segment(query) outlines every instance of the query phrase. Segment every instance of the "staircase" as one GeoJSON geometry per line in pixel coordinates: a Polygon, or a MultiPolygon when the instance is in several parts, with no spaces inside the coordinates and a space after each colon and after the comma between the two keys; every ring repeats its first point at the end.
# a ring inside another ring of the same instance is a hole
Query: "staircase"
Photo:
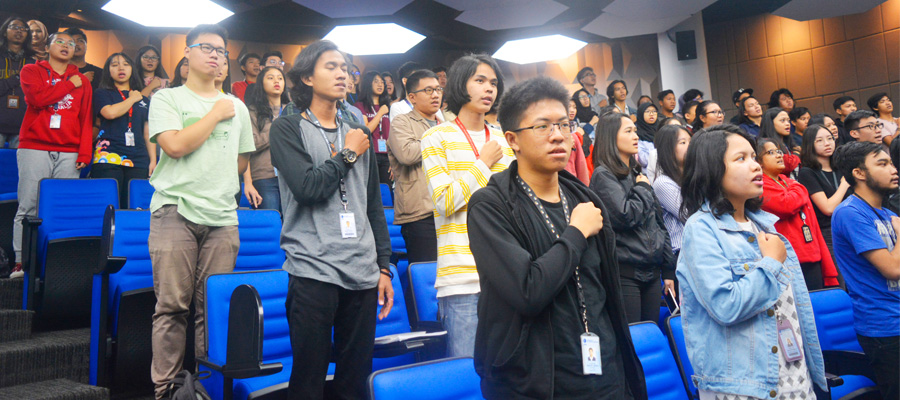
{"type": "Polygon", "coordinates": [[[109,400],[109,389],[89,385],[90,341],[90,330],[86,328],[69,330],[45,332],[33,332],[32,327],[34,312],[22,310],[23,279],[0,279],[0,399],[69,400],[109,400]]]}

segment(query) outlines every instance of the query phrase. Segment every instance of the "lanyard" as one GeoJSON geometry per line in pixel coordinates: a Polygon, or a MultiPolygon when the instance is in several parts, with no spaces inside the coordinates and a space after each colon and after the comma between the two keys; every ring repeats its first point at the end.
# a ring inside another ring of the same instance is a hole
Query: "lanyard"
{"type": "MultiPolygon", "coordinates": [[[[555,239],[559,239],[560,235],[540,201],[527,183],[518,176],[516,176],[517,181],[532,202],[538,210],[547,226],[551,234],[555,239]]],[[[577,294],[579,301],[582,321],[586,333],[589,332],[584,293],[580,280],[579,265],[575,266],[575,275],[577,294]]],[[[560,186],[559,194],[562,204],[566,221],[568,224],[570,219],[568,202],[560,186]]]]}
{"type": "MultiPolygon", "coordinates": [[[[337,154],[336,145],[328,139],[324,129],[315,115],[307,108],[306,113],[310,120],[318,129],[322,135],[325,142],[330,148],[329,150],[333,158],[337,154]]],[[[343,178],[341,178],[339,182],[339,186],[341,201],[345,212],[348,211],[348,207],[349,201],[346,186],[343,178]]],[[[340,118],[336,118],[337,133],[336,140],[342,149],[343,145],[341,139],[341,132],[342,124],[340,118]]]]}
{"type": "MultiPolygon", "coordinates": [[[[383,120],[385,116],[383,115],[379,121],[378,126],[379,137],[384,139],[385,137],[384,133],[382,129],[383,120]]],[[[375,108],[375,104],[371,105],[371,110],[373,117],[378,115],[377,114],[377,110],[375,108]]],[[[374,132],[373,135],[374,137],[374,132]]]]}
{"type": "Polygon", "coordinates": [[[896,235],[891,226],[890,220],[884,220],[881,215],[873,206],[863,199],[858,196],[859,195],[854,194],[855,197],[867,205],[876,216],[882,223],[886,223],[887,227],[888,234],[895,246],[897,243],[897,239],[896,235]]]}
{"type": "MultiPolygon", "coordinates": [[[[133,104],[132,106],[128,111],[128,132],[132,131],[132,124],[133,108],[133,104]]],[[[122,102],[127,101],[126,97],[122,91],[117,90],[117,91],[121,96],[123,100],[124,101],[122,102]]]]}
{"type": "MultiPolygon", "coordinates": [[[[51,85],[51,86],[55,86],[56,83],[53,78],[51,70],[48,68],[44,68],[47,70],[48,74],[49,81],[51,85]]],[[[52,108],[53,108],[55,113],[58,113],[58,101],[57,103],[53,103],[52,108]]]]}
{"type": "MultiPolygon", "coordinates": [[[[465,136],[469,143],[476,157],[477,158],[481,157],[471,137],[466,128],[459,118],[456,118],[455,122],[461,130],[465,136]]],[[[486,142],[490,132],[486,123],[485,124],[485,134],[486,142]]]]}
{"type": "MultiPolygon", "coordinates": [[[[833,189],[837,190],[839,186],[839,181],[837,177],[837,174],[833,171],[832,170],[832,175],[831,182],[829,182],[833,184],[833,189]]],[[[819,172],[826,181],[828,181],[828,177],[827,176],[823,170],[819,170],[819,172]]]]}

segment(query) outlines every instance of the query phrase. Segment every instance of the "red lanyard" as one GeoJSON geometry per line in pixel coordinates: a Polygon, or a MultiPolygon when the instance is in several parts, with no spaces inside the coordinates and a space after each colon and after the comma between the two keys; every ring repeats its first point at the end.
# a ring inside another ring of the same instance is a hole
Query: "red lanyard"
{"type": "MultiPolygon", "coordinates": [[[[455,122],[461,130],[465,136],[471,146],[476,158],[480,157],[479,153],[472,139],[463,123],[457,117],[455,122]]],[[[485,140],[487,141],[488,136],[490,132],[486,123],[485,124],[485,140]]]]}
{"type": "MultiPolygon", "coordinates": [[[[128,118],[129,116],[128,123],[128,131],[131,131],[132,125],[133,105],[128,111],[128,118]]],[[[126,97],[123,92],[117,89],[117,91],[122,97],[123,101],[127,101],[126,97]]]]}

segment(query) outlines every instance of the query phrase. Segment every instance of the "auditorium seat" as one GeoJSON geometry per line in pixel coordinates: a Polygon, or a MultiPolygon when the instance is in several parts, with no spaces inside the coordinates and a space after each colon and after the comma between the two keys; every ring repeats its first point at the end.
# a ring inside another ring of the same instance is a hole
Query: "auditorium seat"
{"type": "Polygon", "coordinates": [[[692,379],[693,373],[693,369],[687,354],[681,315],[669,316],[666,321],[667,335],[669,339],[669,344],[683,380],[685,381],[691,398],[695,399],[699,398],[698,389],[694,384],[692,379]]]}
{"type": "Polygon", "coordinates": [[[370,400],[395,400],[418,399],[441,400],[476,400],[484,399],[481,395],[480,378],[475,371],[473,359],[466,357],[457,357],[424,362],[374,372],[368,379],[369,396],[370,400]]]}
{"type": "Polygon", "coordinates": [[[129,181],[128,204],[128,209],[142,209],[146,210],[150,208],[151,199],[154,192],[154,188],[150,184],[148,179],[133,179],[129,181]]]}
{"type": "Polygon", "coordinates": [[[16,152],[18,151],[14,149],[0,149],[0,172],[0,201],[17,199],[18,177],[18,170],[16,152]]]}
{"type": "Polygon", "coordinates": [[[392,191],[389,185],[384,183],[379,184],[382,203],[383,207],[393,208],[394,204],[392,191]]]}
{"type": "Polygon", "coordinates": [[[117,182],[113,179],[44,179],[39,182],[37,217],[26,217],[23,223],[23,237],[22,258],[25,275],[24,305],[26,309],[36,311],[35,324],[42,329],[55,329],[85,327],[90,325],[91,301],[91,269],[100,263],[100,239],[106,206],[118,207],[118,197],[117,182]]]}
{"type": "Polygon", "coordinates": [[[265,210],[237,209],[240,246],[234,271],[239,272],[276,269],[282,268],[285,260],[285,255],[280,245],[280,237],[282,225],[281,216],[277,210],[265,210]]]}
{"type": "Polygon", "coordinates": [[[629,324],[629,326],[635,350],[642,365],[648,394],[648,400],[675,400],[679,399],[688,400],[687,388],[682,378],[674,356],[663,333],[655,323],[650,321],[629,324]]]}
{"type": "Polygon", "coordinates": [[[437,266],[436,262],[428,262],[424,263],[414,263],[410,265],[409,270],[410,289],[412,301],[407,303],[413,304],[410,310],[410,320],[413,327],[418,330],[430,330],[441,329],[441,324],[438,318],[438,308],[437,291],[435,284],[437,273],[437,266]]]}

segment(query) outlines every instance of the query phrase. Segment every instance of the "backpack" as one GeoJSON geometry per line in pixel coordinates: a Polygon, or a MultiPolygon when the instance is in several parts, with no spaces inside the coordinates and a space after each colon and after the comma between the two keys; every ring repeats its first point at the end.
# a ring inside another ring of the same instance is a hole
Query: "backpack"
{"type": "Polygon", "coordinates": [[[199,382],[199,377],[186,370],[182,370],[168,383],[164,399],[169,400],[211,400],[211,398],[204,388],[199,382]]]}

